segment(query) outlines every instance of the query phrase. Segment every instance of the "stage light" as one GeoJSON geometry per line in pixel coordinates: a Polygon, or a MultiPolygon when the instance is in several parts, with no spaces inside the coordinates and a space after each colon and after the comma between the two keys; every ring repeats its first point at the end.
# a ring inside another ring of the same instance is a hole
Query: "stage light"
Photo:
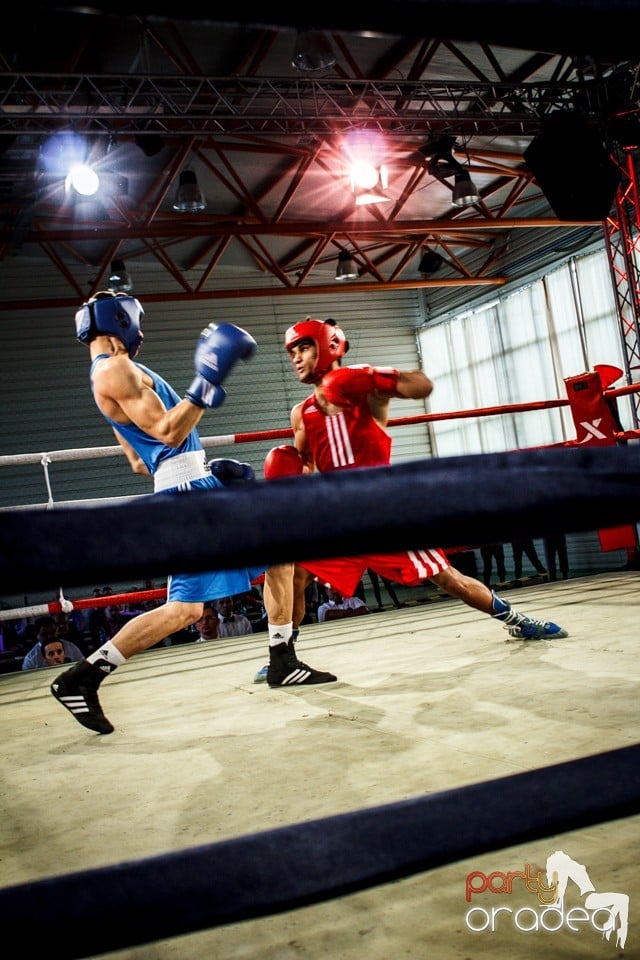
{"type": "Polygon", "coordinates": [[[127,293],[134,289],[130,275],[127,270],[124,261],[120,259],[114,259],[111,263],[111,269],[108,281],[108,289],[114,293],[121,292],[127,293]]]}
{"type": "Polygon", "coordinates": [[[336,58],[329,40],[322,31],[314,30],[298,30],[296,42],[292,59],[292,65],[297,69],[303,72],[313,72],[329,69],[335,65],[336,58]]]}
{"type": "Polygon", "coordinates": [[[338,261],[336,273],[336,280],[350,280],[357,279],[359,275],[357,266],[351,255],[348,251],[340,251],[338,257],[338,261]]]}
{"type": "Polygon", "coordinates": [[[196,174],[193,170],[187,169],[181,172],[179,178],[179,184],[175,200],[173,205],[173,209],[179,212],[185,213],[200,212],[206,210],[206,202],[198,184],[196,174]]]}

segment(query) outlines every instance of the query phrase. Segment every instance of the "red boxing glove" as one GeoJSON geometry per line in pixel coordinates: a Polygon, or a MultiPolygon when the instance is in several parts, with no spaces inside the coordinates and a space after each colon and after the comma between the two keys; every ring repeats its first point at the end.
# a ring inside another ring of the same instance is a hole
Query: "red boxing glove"
{"type": "Polygon", "coordinates": [[[374,368],[368,365],[341,367],[330,370],[321,381],[325,397],[331,403],[338,406],[346,406],[376,390],[386,393],[392,394],[396,393],[399,373],[397,369],[391,368],[374,368]]]}
{"type": "Polygon", "coordinates": [[[294,445],[282,445],[272,449],[267,455],[264,464],[264,476],[266,480],[276,479],[276,478],[295,475],[301,475],[303,472],[303,459],[294,445]]]}

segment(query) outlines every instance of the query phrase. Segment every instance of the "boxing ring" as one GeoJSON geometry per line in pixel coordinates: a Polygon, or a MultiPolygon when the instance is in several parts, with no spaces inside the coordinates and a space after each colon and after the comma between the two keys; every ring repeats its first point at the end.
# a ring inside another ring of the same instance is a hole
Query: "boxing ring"
{"type": "MultiPolygon", "coordinates": [[[[560,530],[570,533],[634,523],[639,519],[640,447],[630,446],[571,446],[417,461],[388,467],[251,484],[184,497],[163,494],[136,499],[136,510],[116,501],[0,511],[0,569],[6,590],[59,589],[132,577],[163,576],[167,568],[194,570],[335,556],[337,538],[342,553],[372,552],[382,541],[390,551],[436,544],[448,548],[517,537],[538,537],[560,530]],[[291,523],[291,517],[323,517],[323,524],[291,523]],[[82,544],[82,550],[68,551],[68,543],[82,544]],[[225,540],[224,530],[233,531],[232,543],[225,540]]],[[[586,751],[578,757],[385,803],[371,804],[340,814],[317,817],[184,848],[50,876],[0,888],[0,907],[6,938],[16,937],[27,954],[38,948],[45,928],[48,952],[59,958],[80,958],[293,911],[428,872],[489,852],[636,816],[640,813],[640,744],[634,742],[612,749],[586,751]]],[[[57,718],[69,742],[79,733],[63,716],[57,718]]],[[[517,406],[518,410],[565,404],[565,400],[517,406]]],[[[275,431],[272,439],[290,438],[290,431],[275,431]]],[[[327,693],[312,691],[313,706],[327,693]]],[[[637,440],[632,430],[617,439],[637,440]]],[[[472,414],[491,415],[495,407],[472,414]]]]}

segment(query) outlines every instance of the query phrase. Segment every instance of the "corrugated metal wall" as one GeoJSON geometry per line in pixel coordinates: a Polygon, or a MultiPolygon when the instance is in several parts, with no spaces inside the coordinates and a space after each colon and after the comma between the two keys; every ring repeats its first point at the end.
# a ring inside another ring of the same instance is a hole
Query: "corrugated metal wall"
{"type": "MultiPolygon", "coordinates": [[[[348,362],[420,368],[415,330],[423,321],[420,295],[415,291],[361,295],[353,287],[342,296],[250,298],[147,305],[144,326],[145,340],[139,359],[166,377],[179,392],[191,382],[193,351],[201,329],[209,322],[228,321],[247,328],[259,343],[258,352],[250,362],[238,364],[227,382],[228,398],[220,409],[206,412],[200,424],[200,436],[207,437],[288,428],[290,408],[310,392],[296,380],[282,345],[285,328],[306,316],[333,317],[344,326],[350,343],[348,362]]],[[[116,445],[114,436],[93,403],[88,386],[89,352],[75,340],[73,318],[66,309],[0,314],[0,455],[116,445]]],[[[55,502],[147,493],[151,488],[150,481],[132,474],[123,456],[63,463],[53,462],[47,468],[55,502]]],[[[0,467],[0,507],[46,503],[48,498],[43,467],[39,465],[0,467]]],[[[3,286],[3,298],[18,298],[22,283],[42,285],[42,297],[70,297],[53,275],[46,283],[42,262],[28,268],[21,260],[3,286]]],[[[394,462],[430,456],[429,432],[425,424],[394,429],[394,462]]],[[[265,453],[280,440],[267,440],[256,443],[208,447],[210,456],[229,456],[250,462],[260,477],[265,453]]],[[[135,292],[144,304],[144,291],[161,291],[167,274],[151,267],[135,268],[135,292]]],[[[404,417],[425,412],[423,402],[393,401],[390,415],[404,417]]]]}

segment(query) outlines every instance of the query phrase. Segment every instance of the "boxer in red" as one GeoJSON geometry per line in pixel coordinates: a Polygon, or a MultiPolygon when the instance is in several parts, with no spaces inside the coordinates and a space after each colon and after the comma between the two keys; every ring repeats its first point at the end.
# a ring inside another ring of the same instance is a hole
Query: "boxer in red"
{"type": "MultiPolygon", "coordinates": [[[[313,394],[293,408],[291,418],[295,444],[273,448],[265,459],[265,479],[287,475],[389,465],[391,452],[391,439],[386,429],[391,398],[420,399],[430,396],[434,386],[425,373],[367,366],[342,366],[341,362],[348,349],[348,342],[342,329],[333,321],[309,318],[290,327],[285,333],[285,344],[298,379],[303,383],[313,385],[313,394]]],[[[568,633],[554,622],[535,619],[513,610],[510,604],[478,580],[463,574],[451,565],[442,549],[434,548],[309,562],[296,565],[294,579],[293,566],[285,564],[268,569],[265,578],[265,603],[269,619],[270,634],[280,632],[287,641],[294,637],[303,612],[303,589],[314,576],[350,597],[367,567],[390,580],[410,586],[429,580],[450,595],[500,621],[513,638],[524,640],[561,639],[568,633]]]]}

